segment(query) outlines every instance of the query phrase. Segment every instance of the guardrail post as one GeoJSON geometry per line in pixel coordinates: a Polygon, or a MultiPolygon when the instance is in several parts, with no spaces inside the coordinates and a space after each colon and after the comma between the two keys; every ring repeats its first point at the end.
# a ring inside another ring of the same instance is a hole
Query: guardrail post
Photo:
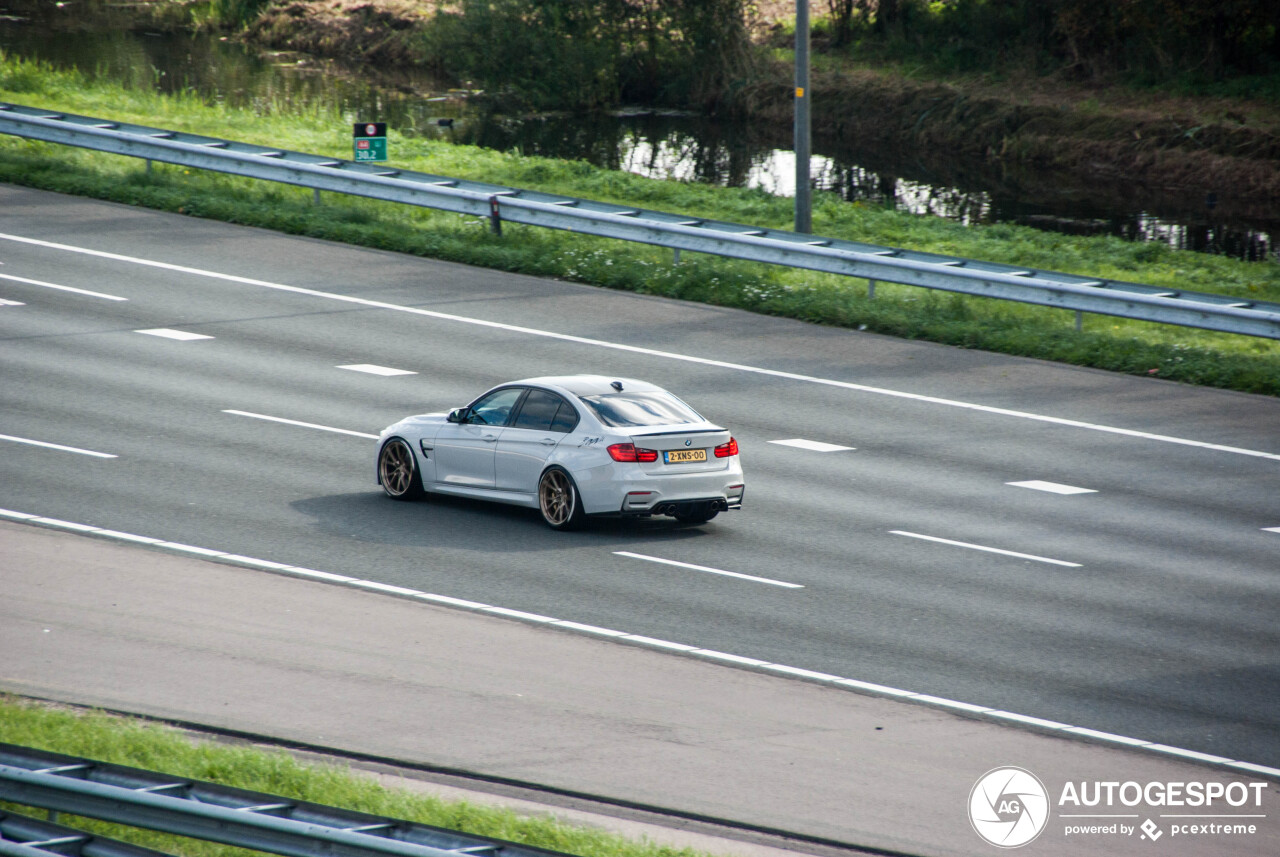
{"type": "Polygon", "coordinates": [[[1075,330],[1078,332],[1082,330],[1082,324],[1083,312],[1078,310],[1075,313],[1075,330]]]}
{"type": "Polygon", "coordinates": [[[874,299],[877,283],[877,281],[873,279],[868,279],[868,289],[867,293],[869,299],[874,299]]]}
{"type": "Polygon", "coordinates": [[[502,233],[502,224],[499,205],[499,200],[498,196],[494,195],[489,197],[490,215],[490,222],[491,232],[495,235],[501,237],[502,233]]]}
{"type": "Polygon", "coordinates": [[[317,206],[321,205],[320,188],[313,188],[313,204],[317,206]]]}
{"type": "Polygon", "coordinates": [[[681,248],[673,248],[673,265],[679,265],[681,262],[681,248]]]}

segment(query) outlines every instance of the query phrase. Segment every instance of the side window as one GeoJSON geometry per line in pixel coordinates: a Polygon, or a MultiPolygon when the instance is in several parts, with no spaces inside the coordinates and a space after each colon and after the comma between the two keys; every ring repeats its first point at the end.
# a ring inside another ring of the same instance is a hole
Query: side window
{"type": "Polygon", "coordinates": [[[551,430],[552,425],[562,401],[560,397],[548,391],[536,389],[530,389],[512,426],[512,427],[542,431],[551,430]]]}
{"type": "Polygon", "coordinates": [[[562,400],[560,406],[552,423],[551,430],[555,432],[567,433],[573,431],[576,427],[579,421],[579,416],[574,408],[566,401],[562,400]]]}
{"type": "Polygon", "coordinates": [[[511,427],[542,431],[565,433],[572,431],[577,425],[579,418],[574,408],[559,395],[545,390],[531,389],[524,400],[511,427]]]}
{"type": "Polygon", "coordinates": [[[467,423],[495,426],[502,426],[506,425],[513,407],[524,392],[524,388],[502,388],[486,395],[474,403],[471,407],[471,414],[467,423]]]}

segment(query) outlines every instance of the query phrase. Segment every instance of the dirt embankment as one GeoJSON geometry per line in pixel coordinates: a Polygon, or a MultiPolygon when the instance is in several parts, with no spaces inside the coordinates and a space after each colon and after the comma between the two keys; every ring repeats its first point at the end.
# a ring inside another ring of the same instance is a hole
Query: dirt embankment
{"type": "Polygon", "coordinates": [[[418,65],[429,60],[417,35],[434,13],[437,3],[405,0],[294,0],[269,7],[247,28],[242,37],[249,42],[271,48],[302,52],[352,63],[369,64],[382,68],[418,65]]]}
{"type": "MultiPolygon", "coordinates": [[[[1270,106],[1213,100],[1169,99],[1136,105],[1109,91],[1062,85],[1023,89],[979,84],[917,83],[871,72],[825,76],[812,80],[815,132],[887,145],[903,144],[947,150],[996,162],[1014,163],[1101,180],[1121,178],[1167,189],[1205,189],[1239,198],[1280,199],[1280,140],[1270,106]]],[[[762,101],[756,111],[777,121],[790,121],[792,106],[790,97],[762,101]]]]}
{"type": "MultiPolygon", "coordinates": [[[[814,132],[832,139],[856,139],[887,146],[910,145],[979,156],[993,162],[1072,173],[1088,180],[1104,181],[1121,178],[1164,189],[1212,192],[1242,200],[1280,200],[1280,106],[1218,99],[1173,98],[1043,80],[991,83],[978,80],[947,82],[909,80],[890,73],[867,70],[818,73],[812,79],[814,132]]],[[[272,48],[294,50],[382,67],[427,63],[448,66],[422,54],[425,41],[413,35],[428,22],[437,3],[402,0],[295,0],[270,7],[245,35],[249,40],[272,48]]],[[[759,78],[745,88],[751,120],[790,126],[793,111],[791,69],[782,63],[762,66],[759,78]]]]}

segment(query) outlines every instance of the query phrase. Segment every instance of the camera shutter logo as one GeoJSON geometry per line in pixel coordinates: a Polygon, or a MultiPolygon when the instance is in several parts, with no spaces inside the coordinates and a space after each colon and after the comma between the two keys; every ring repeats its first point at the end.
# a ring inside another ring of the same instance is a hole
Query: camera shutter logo
{"type": "Polygon", "coordinates": [[[1033,773],[1017,767],[1000,767],[985,773],[975,784],[970,794],[968,809],[971,824],[980,837],[992,845],[1003,848],[1015,848],[1030,843],[1044,830],[1049,817],[1049,797],[1043,784],[1033,773]]]}

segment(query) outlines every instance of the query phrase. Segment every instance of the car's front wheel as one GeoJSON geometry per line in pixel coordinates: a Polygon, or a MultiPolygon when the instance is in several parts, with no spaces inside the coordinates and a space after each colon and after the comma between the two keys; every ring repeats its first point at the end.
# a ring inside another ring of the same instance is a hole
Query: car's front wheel
{"type": "Polygon", "coordinates": [[[380,480],[386,494],[395,500],[409,500],[421,497],[423,492],[420,474],[413,453],[407,442],[400,438],[392,438],[383,447],[378,458],[378,471],[380,480]]]}
{"type": "Polygon", "coordinates": [[[553,530],[576,530],[582,523],[585,517],[578,492],[571,476],[563,468],[553,467],[544,472],[539,482],[538,492],[539,506],[543,519],[553,530]]]}

